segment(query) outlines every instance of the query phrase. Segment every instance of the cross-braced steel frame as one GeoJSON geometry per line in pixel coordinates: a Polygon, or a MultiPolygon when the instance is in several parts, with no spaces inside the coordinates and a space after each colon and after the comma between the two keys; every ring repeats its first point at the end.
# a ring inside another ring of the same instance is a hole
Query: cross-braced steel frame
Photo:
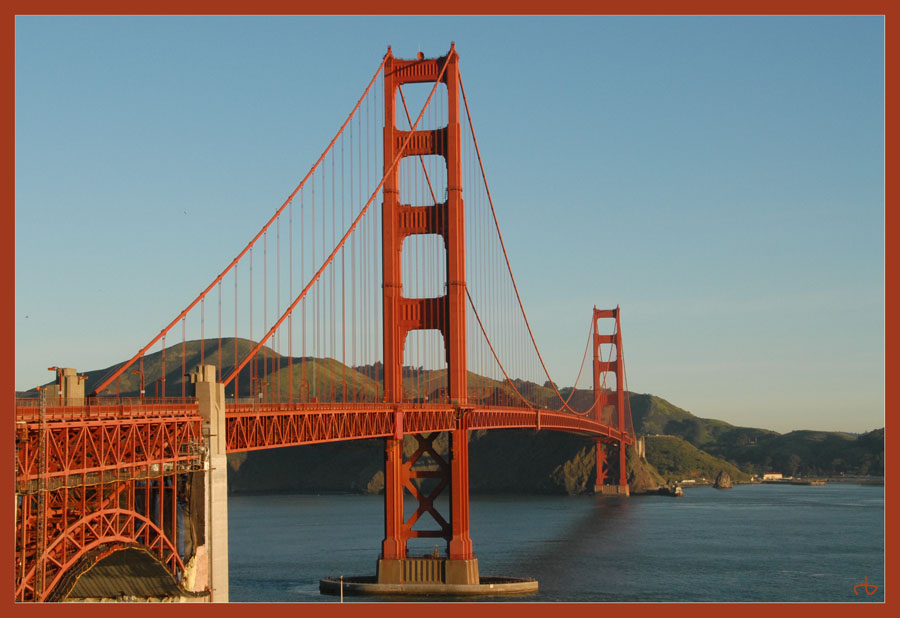
{"type": "Polygon", "coordinates": [[[179,478],[201,466],[203,443],[196,405],[175,402],[167,406],[83,406],[59,408],[24,406],[16,409],[16,601],[41,601],[51,599],[62,579],[99,555],[127,546],[143,546],[177,578],[185,567],[178,549],[180,543],[178,521],[179,478]]]}

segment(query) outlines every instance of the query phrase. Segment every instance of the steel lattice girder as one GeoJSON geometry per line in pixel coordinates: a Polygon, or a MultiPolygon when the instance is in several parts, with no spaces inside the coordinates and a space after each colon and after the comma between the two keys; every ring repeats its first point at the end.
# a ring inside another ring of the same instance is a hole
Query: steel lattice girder
{"type": "Polygon", "coordinates": [[[400,406],[385,404],[291,404],[273,404],[229,406],[227,416],[227,449],[231,452],[357,439],[388,437],[395,435],[397,411],[403,411],[402,433],[411,434],[450,431],[458,428],[461,415],[467,415],[466,426],[470,429],[528,428],[545,429],[576,433],[608,441],[623,441],[627,444],[633,444],[633,437],[589,418],[553,411],[517,408],[493,407],[458,408],[447,404],[407,404],[400,406]]]}
{"type": "MultiPolygon", "coordinates": [[[[191,399],[168,398],[165,402],[153,403],[142,403],[138,400],[119,403],[99,404],[95,403],[85,406],[46,406],[42,417],[48,421],[121,420],[143,418],[159,419],[167,417],[180,418],[197,415],[198,403],[191,399]]],[[[37,400],[19,399],[16,406],[16,422],[39,422],[41,418],[40,408],[36,404],[37,400]]]]}
{"type": "Polygon", "coordinates": [[[22,495],[17,502],[16,557],[16,599],[20,601],[47,600],[60,580],[90,552],[109,547],[137,545],[145,548],[175,575],[185,569],[177,550],[177,524],[175,520],[176,482],[174,474],[148,481],[115,482],[96,486],[64,488],[45,492],[43,535],[39,535],[40,515],[38,494],[22,495]],[[167,517],[171,534],[165,533],[167,517]],[[145,512],[139,512],[138,503],[142,503],[145,512]],[[166,507],[167,495],[170,507],[166,507]]]}
{"type": "MultiPolygon", "coordinates": [[[[77,419],[72,409],[53,409],[43,425],[29,408],[17,409],[16,456],[17,471],[16,594],[17,600],[43,600],[77,562],[103,544],[138,544],[147,548],[174,573],[183,568],[175,543],[151,518],[135,509],[137,493],[165,492],[166,488],[150,489],[151,480],[197,469],[201,461],[203,438],[196,404],[185,403],[182,408],[175,405],[130,406],[124,416],[122,406],[93,406],[88,419],[77,419]],[[42,427],[46,441],[45,463],[39,460],[42,427]],[[43,520],[42,550],[38,548],[37,526],[43,520]],[[45,499],[41,518],[38,493],[43,489],[45,499]]],[[[229,406],[227,414],[227,443],[229,452],[303,444],[426,433],[465,429],[534,428],[576,433],[607,442],[633,443],[633,437],[591,419],[554,411],[496,406],[454,406],[447,404],[266,404],[229,406]]],[[[423,511],[407,522],[409,530],[440,490],[428,496],[416,496],[423,511]]],[[[446,522],[438,518],[441,531],[422,531],[423,535],[446,536],[446,522]]]]}
{"type": "MultiPolygon", "coordinates": [[[[229,452],[326,442],[394,436],[397,410],[403,411],[402,433],[413,434],[457,429],[462,414],[467,416],[468,429],[533,428],[572,432],[596,438],[633,443],[633,436],[587,418],[554,411],[500,407],[459,408],[444,404],[394,406],[386,404],[339,404],[274,404],[229,406],[227,418],[227,443],[229,452]]],[[[200,417],[188,411],[181,415],[81,421],[66,420],[47,423],[47,456],[45,489],[118,479],[142,478],[160,471],[182,470],[198,463],[202,441],[200,417]]],[[[17,439],[17,487],[20,492],[36,491],[40,466],[39,458],[40,422],[19,423],[17,439]]]]}
{"type": "Polygon", "coordinates": [[[199,464],[203,439],[201,432],[201,418],[195,415],[77,421],[56,421],[46,423],[46,463],[39,462],[42,425],[34,422],[19,424],[16,453],[17,473],[17,492],[24,493],[37,491],[42,476],[45,490],[68,486],[147,476],[199,464]]]}

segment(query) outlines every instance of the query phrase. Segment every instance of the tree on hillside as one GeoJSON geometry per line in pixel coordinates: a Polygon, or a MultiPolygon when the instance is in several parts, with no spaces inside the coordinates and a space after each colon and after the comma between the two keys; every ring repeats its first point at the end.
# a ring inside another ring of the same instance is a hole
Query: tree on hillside
{"type": "Polygon", "coordinates": [[[785,469],[786,474],[790,476],[795,476],[799,475],[802,470],[802,461],[800,457],[796,454],[792,454],[788,457],[785,469]]]}

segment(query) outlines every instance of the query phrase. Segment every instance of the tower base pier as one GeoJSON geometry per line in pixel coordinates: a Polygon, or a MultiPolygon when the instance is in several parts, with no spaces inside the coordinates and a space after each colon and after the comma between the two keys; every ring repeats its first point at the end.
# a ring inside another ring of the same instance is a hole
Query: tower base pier
{"type": "Polygon", "coordinates": [[[378,559],[376,576],[333,577],[320,580],[320,593],[334,595],[438,596],[466,596],[523,595],[538,592],[538,580],[526,578],[498,577],[483,577],[479,575],[477,558],[465,559],[454,559],[424,556],[415,558],[395,559],[378,559]]]}
{"type": "Polygon", "coordinates": [[[478,583],[468,584],[454,584],[433,582],[378,583],[375,576],[331,577],[320,580],[320,593],[332,595],[375,596],[494,596],[509,595],[518,596],[536,593],[539,588],[538,581],[533,579],[504,577],[480,577],[478,583]]]}
{"type": "Polygon", "coordinates": [[[593,487],[595,495],[612,496],[623,496],[627,497],[630,496],[630,490],[628,484],[624,485],[601,485],[593,487]]]}
{"type": "Polygon", "coordinates": [[[391,559],[378,559],[376,580],[377,584],[401,584],[405,583],[420,584],[476,585],[480,582],[477,558],[465,559],[456,559],[434,558],[426,556],[419,558],[391,559]]]}

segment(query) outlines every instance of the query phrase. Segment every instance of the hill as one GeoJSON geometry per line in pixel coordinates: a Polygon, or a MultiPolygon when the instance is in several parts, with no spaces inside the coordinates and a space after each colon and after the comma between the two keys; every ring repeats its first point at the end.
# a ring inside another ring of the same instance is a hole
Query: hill
{"type": "MultiPolygon", "coordinates": [[[[793,475],[884,474],[884,429],[857,436],[834,432],[797,431],[782,435],[771,430],[734,426],[721,420],[700,418],[655,395],[628,393],[635,433],[648,436],[645,461],[630,453],[628,473],[636,485],[649,488],[661,482],[689,478],[711,478],[724,469],[737,481],[766,471],[793,475]]],[[[594,470],[593,441],[566,433],[517,431],[472,432],[470,452],[471,491],[491,493],[580,493],[592,487],[594,470]]],[[[230,455],[232,488],[237,491],[378,491],[384,452],[378,440],[260,451],[230,455]],[[339,458],[342,466],[332,465],[339,458]]],[[[254,371],[261,379],[253,385],[257,392],[261,387],[264,400],[317,397],[321,400],[374,399],[381,390],[382,364],[350,367],[334,359],[286,357],[265,346],[255,361],[254,371]]],[[[255,344],[247,339],[224,339],[184,342],[145,356],[143,370],[148,398],[162,393],[163,385],[168,396],[181,396],[184,374],[201,362],[219,366],[226,377],[255,344]]],[[[446,390],[446,373],[405,367],[403,380],[408,399],[421,401],[438,400],[446,390]]],[[[469,372],[470,394],[476,400],[514,399],[509,384],[469,372]]],[[[137,397],[141,386],[136,364],[108,387],[103,394],[137,397]]],[[[557,397],[548,382],[542,385],[516,380],[516,388],[526,390],[542,404],[552,408],[557,397]]],[[[86,372],[88,393],[123,363],[105,369],[86,372]]],[[[575,409],[588,409],[592,401],[591,391],[576,391],[571,402],[575,409]]],[[[250,372],[245,370],[237,382],[238,398],[251,394],[250,372]]],[[[226,396],[234,397],[234,385],[226,389],[226,396]]],[[[572,390],[569,386],[560,391],[567,398],[572,390]]],[[[33,388],[25,396],[37,394],[33,388]]]]}
{"type": "MultiPolygon", "coordinates": [[[[735,426],[720,420],[700,418],[656,396],[644,394],[631,394],[630,399],[635,431],[639,434],[677,436],[698,449],[725,461],[747,473],[760,475],[767,472],[778,472],[794,476],[826,476],[843,474],[884,475],[884,428],[857,436],[842,432],[798,431],[782,434],[771,430],[735,426]]],[[[650,462],[655,461],[651,455],[655,448],[648,439],[647,451],[650,462]]]]}
{"type": "Polygon", "coordinates": [[[758,473],[776,471],[795,476],[833,476],[841,474],[884,475],[884,429],[879,429],[856,437],[847,433],[812,431],[795,431],[782,435],[767,436],[749,444],[737,445],[724,445],[719,450],[726,453],[729,460],[736,461],[744,469],[758,473]]]}
{"type": "Polygon", "coordinates": [[[647,459],[669,484],[685,479],[714,480],[719,472],[723,471],[729,474],[733,481],[750,481],[750,475],[731,464],[698,449],[690,443],[677,436],[669,436],[658,435],[646,437],[647,459]]]}
{"type": "MultiPolygon", "coordinates": [[[[245,398],[262,390],[264,401],[287,400],[292,393],[295,400],[316,398],[321,401],[374,400],[381,391],[383,371],[380,363],[351,367],[333,358],[293,357],[283,356],[265,345],[256,357],[226,389],[226,398],[245,398]],[[251,385],[251,373],[259,377],[251,385]]],[[[201,363],[217,366],[220,378],[228,376],[256,344],[248,339],[223,338],[220,346],[218,340],[193,340],[176,344],[144,356],[142,365],[137,362],[103,390],[102,396],[138,397],[140,392],[140,370],[142,366],[146,397],[177,397],[190,392],[186,375],[201,363]]],[[[447,389],[446,372],[403,367],[403,385],[409,401],[438,400],[447,389]]],[[[516,399],[512,387],[504,381],[496,380],[468,371],[470,399],[512,402],[516,399]]],[[[103,369],[85,371],[85,392],[89,393],[123,365],[124,361],[103,369]]],[[[542,404],[556,399],[552,389],[516,380],[517,388],[529,387],[529,394],[542,404]]],[[[15,396],[31,397],[38,395],[34,388],[15,396]]]]}

